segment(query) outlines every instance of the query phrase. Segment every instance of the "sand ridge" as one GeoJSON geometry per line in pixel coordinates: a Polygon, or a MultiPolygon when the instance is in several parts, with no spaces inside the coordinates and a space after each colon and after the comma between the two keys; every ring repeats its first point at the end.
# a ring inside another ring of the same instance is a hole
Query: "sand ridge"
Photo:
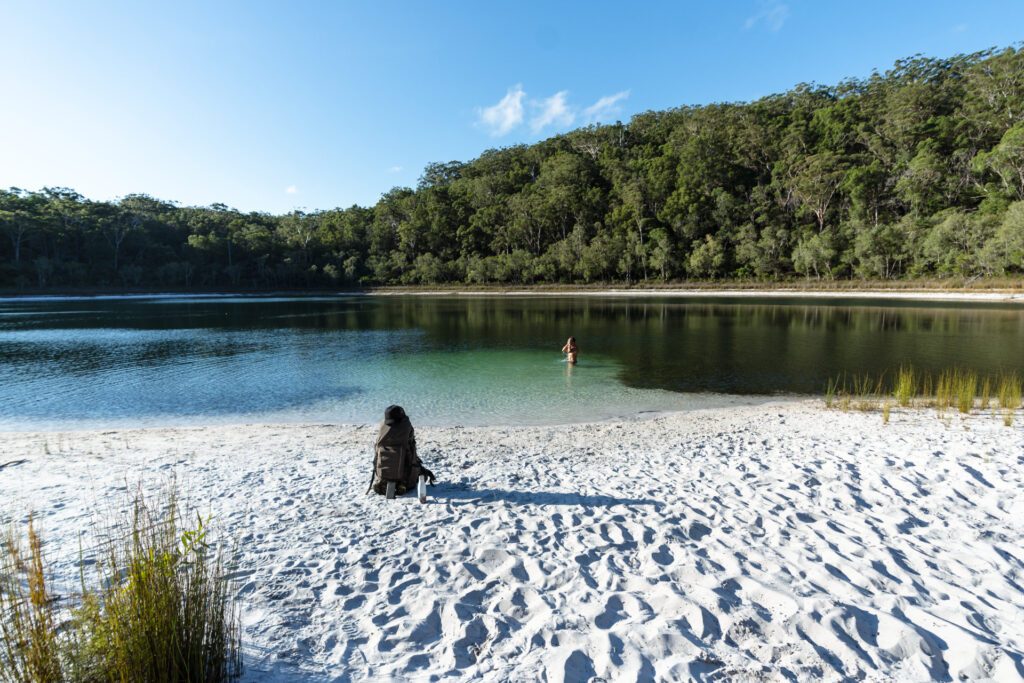
{"type": "MultiPolygon", "coordinates": [[[[887,426],[878,414],[828,412],[812,401],[784,401],[670,414],[652,420],[525,428],[418,428],[424,461],[441,477],[427,505],[366,495],[374,426],[269,425],[51,434],[0,434],[6,461],[26,460],[0,472],[0,515],[36,509],[53,548],[71,544],[97,501],[112,500],[132,480],[157,481],[174,471],[194,500],[203,501],[236,543],[234,578],[244,611],[248,680],[550,680],[1017,680],[1024,677],[1024,500],[1024,427],[1007,428],[991,414],[941,422],[932,411],[895,412],[887,426]]],[[[77,575],[70,559],[57,572],[77,575]]]]}

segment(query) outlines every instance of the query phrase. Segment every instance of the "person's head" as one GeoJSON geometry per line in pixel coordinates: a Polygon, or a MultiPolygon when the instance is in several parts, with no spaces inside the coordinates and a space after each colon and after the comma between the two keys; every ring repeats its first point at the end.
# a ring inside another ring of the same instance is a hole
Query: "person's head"
{"type": "Polygon", "coordinates": [[[402,407],[397,405],[391,405],[385,409],[384,416],[384,425],[392,425],[400,422],[407,417],[406,413],[402,407]]]}
{"type": "Polygon", "coordinates": [[[568,340],[569,343],[574,344],[576,341],[574,336],[570,336],[568,340]]]}

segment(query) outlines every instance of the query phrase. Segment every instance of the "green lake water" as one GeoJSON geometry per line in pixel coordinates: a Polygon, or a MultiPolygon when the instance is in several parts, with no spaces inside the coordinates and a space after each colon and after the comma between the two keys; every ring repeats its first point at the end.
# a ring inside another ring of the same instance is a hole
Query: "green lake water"
{"type": "Polygon", "coordinates": [[[377,422],[384,406],[399,402],[419,424],[531,424],[572,422],[717,405],[725,394],[794,395],[821,393],[828,378],[841,373],[876,375],[909,364],[932,373],[956,365],[987,373],[1024,369],[1024,309],[1014,305],[845,300],[681,298],[444,296],[214,297],[0,298],[0,430],[262,421],[377,422]],[[559,351],[569,334],[578,337],[581,364],[568,367],[559,351]]]}

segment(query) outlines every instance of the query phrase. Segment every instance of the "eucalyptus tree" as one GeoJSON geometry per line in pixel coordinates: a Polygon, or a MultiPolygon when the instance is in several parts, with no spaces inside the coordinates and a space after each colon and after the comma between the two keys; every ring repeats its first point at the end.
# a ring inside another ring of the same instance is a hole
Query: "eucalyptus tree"
{"type": "Polygon", "coordinates": [[[372,206],[271,214],[238,212],[223,204],[185,208],[141,194],[114,201],[89,201],[68,188],[0,191],[0,287],[112,286],[265,287],[448,282],[558,282],[695,278],[863,278],[1020,276],[1024,269],[1024,50],[1016,47],[941,58],[917,56],[897,61],[890,69],[832,85],[806,84],[747,103],[726,103],[638,113],[628,121],[588,126],[532,144],[486,150],[475,159],[427,164],[415,188],[392,188],[372,206]]]}

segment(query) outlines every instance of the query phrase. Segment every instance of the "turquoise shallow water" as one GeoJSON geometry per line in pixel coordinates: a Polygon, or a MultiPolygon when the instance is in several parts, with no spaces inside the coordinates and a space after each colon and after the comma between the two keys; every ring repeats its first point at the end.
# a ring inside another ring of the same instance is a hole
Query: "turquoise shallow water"
{"type": "Polygon", "coordinates": [[[841,372],[878,374],[909,362],[926,371],[958,364],[989,372],[1021,368],[1024,341],[1024,315],[1015,307],[807,301],[468,297],[342,297],[163,297],[0,300],[0,430],[262,421],[377,422],[385,405],[400,402],[420,424],[532,424],[574,422],[717,404],[723,394],[795,394],[820,392],[827,378],[841,372]],[[567,367],[559,350],[569,333],[581,340],[581,364],[567,367]]]}
{"type": "Polygon", "coordinates": [[[326,332],[298,329],[230,330],[203,328],[152,330],[109,328],[68,330],[68,328],[0,331],[0,344],[32,359],[0,364],[0,430],[208,424],[252,421],[364,423],[378,420],[384,406],[399,402],[422,424],[543,424],[598,420],[652,411],[680,410],[695,404],[695,397],[665,390],[631,388],[620,381],[621,363],[593,353],[576,366],[567,365],[557,348],[547,350],[470,348],[431,350],[422,332],[414,330],[351,330],[326,332]]]}

